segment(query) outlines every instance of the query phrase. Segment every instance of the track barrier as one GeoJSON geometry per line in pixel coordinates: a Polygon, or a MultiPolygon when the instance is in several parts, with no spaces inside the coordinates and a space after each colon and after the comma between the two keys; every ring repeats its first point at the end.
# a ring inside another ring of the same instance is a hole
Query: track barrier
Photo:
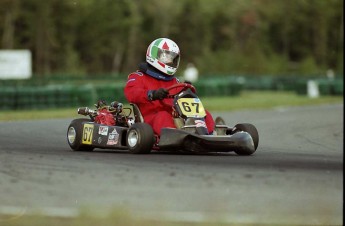
{"type": "MultiPolygon", "coordinates": [[[[114,100],[122,102],[126,102],[123,90],[125,85],[125,81],[108,83],[104,82],[93,84],[78,85],[76,84],[69,85],[63,84],[46,85],[40,84],[33,85],[32,83],[26,84],[0,85],[0,110],[42,109],[49,108],[64,108],[84,106],[92,106],[100,99],[107,101],[109,103],[114,100]]],[[[308,95],[308,81],[311,80],[306,78],[298,79],[294,77],[271,77],[267,76],[263,77],[225,76],[221,77],[204,78],[192,84],[196,87],[198,96],[202,97],[223,96],[235,96],[240,94],[242,90],[268,90],[293,91],[300,95],[308,95]]],[[[319,95],[343,95],[343,78],[332,79],[322,78],[317,78],[313,80],[318,89],[319,95]]]]}

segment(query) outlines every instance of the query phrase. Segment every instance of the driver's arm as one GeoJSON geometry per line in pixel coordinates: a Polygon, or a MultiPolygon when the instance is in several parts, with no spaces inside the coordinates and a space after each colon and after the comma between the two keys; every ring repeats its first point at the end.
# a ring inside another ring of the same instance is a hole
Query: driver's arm
{"type": "Polygon", "coordinates": [[[148,100],[147,93],[148,91],[144,81],[143,77],[136,73],[133,73],[128,76],[128,79],[124,89],[124,93],[126,98],[128,102],[137,104],[142,103],[149,103],[149,98],[148,100]]]}

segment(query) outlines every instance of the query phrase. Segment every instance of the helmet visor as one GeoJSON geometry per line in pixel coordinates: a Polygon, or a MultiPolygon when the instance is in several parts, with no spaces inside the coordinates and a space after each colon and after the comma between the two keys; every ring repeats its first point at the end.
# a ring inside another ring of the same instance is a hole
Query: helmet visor
{"type": "Polygon", "coordinates": [[[179,54],[168,50],[160,49],[158,51],[158,55],[157,57],[158,61],[159,61],[167,65],[172,67],[177,68],[179,64],[179,54]]]}

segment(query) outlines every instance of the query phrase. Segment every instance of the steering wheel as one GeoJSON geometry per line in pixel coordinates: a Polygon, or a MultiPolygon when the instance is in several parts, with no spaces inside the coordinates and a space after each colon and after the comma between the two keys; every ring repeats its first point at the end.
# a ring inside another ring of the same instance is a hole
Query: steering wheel
{"type": "MultiPolygon", "coordinates": [[[[180,93],[188,89],[192,89],[190,90],[194,93],[196,93],[196,88],[192,85],[188,83],[177,83],[165,89],[169,92],[169,93],[167,97],[168,98],[172,99],[173,98],[180,93]]],[[[170,107],[173,105],[170,103],[166,103],[163,98],[163,100],[160,100],[161,103],[166,106],[170,107]]]]}
{"type": "Polygon", "coordinates": [[[178,94],[188,89],[192,89],[190,90],[194,93],[196,93],[196,90],[194,86],[188,83],[177,83],[179,84],[175,84],[167,88],[165,89],[167,89],[169,93],[167,98],[173,98],[178,94]],[[175,88],[175,93],[174,91],[175,88]]]}

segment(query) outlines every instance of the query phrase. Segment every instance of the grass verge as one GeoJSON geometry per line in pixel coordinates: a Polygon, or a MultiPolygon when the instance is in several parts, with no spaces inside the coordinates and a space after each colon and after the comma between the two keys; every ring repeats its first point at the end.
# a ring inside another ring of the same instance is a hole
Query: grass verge
{"type": "MultiPolygon", "coordinates": [[[[294,106],[314,105],[327,104],[343,103],[343,96],[323,96],[313,99],[306,96],[297,95],[293,92],[258,91],[244,91],[238,96],[207,97],[202,97],[201,99],[205,108],[211,111],[232,111],[246,109],[268,109],[277,107],[294,106]]],[[[0,121],[32,120],[38,119],[61,118],[73,118],[78,117],[77,111],[77,107],[70,109],[51,109],[10,111],[0,111],[0,121]]]]}
{"type": "Polygon", "coordinates": [[[246,109],[270,109],[278,107],[297,106],[317,105],[326,104],[332,104],[343,103],[343,96],[322,96],[318,98],[310,98],[306,96],[297,95],[296,93],[292,92],[284,92],[262,91],[245,91],[239,96],[221,97],[211,98],[207,97],[202,99],[204,106],[208,109],[212,111],[230,111],[246,109]]]}
{"type": "MultiPolygon", "coordinates": [[[[264,224],[252,222],[253,223],[232,223],[214,219],[199,221],[183,221],[165,220],[158,212],[156,217],[139,217],[121,209],[113,209],[107,216],[98,216],[89,211],[80,213],[80,214],[74,217],[48,216],[39,213],[33,214],[26,214],[18,216],[6,215],[0,215],[0,225],[13,226],[87,226],[93,226],[97,225],[106,226],[245,226],[249,225],[254,226],[272,226],[276,224],[264,224]]],[[[278,224],[281,226],[286,226],[291,224],[278,224]]],[[[297,226],[299,225],[293,224],[297,226]]]]}

